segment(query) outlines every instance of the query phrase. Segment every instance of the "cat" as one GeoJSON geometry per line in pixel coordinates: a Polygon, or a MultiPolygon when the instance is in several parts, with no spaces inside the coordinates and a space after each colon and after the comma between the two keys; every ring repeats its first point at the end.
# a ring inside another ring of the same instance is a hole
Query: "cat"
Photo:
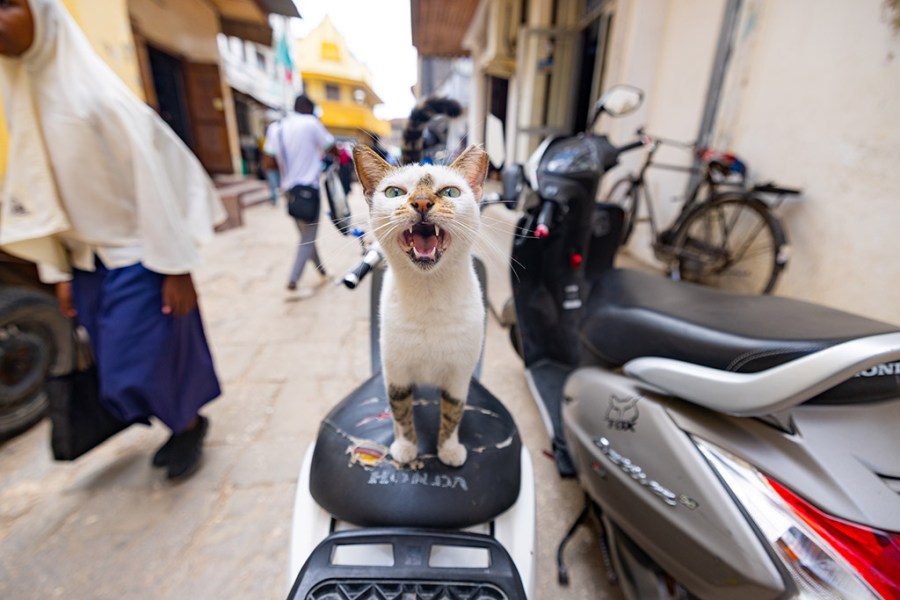
{"type": "Polygon", "coordinates": [[[471,251],[480,223],[479,205],[489,157],[479,147],[469,147],[449,166],[411,164],[394,168],[367,146],[354,146],[353,157],[369,208],[371,228],[390,268],[386,272],[381,297],[381,331],[380,344],[386,388],[394,421],[394,439],[389,452],[398,463],[407,464],[417,458],[417,438],[413,420],[413,386],[431,385],[440,388],[440,424],[437,448],[439,461],[456,468],[465,462],[467,453],[458,436],[472,374],[482,350],[485,314],[480,286],[473,265],[471,251]]]}

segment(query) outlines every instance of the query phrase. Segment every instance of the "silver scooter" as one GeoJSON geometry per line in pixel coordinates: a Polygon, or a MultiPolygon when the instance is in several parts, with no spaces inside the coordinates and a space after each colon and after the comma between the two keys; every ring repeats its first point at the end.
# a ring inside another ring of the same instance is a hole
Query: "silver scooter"
{"type": "MultiPolygon", "coordinates": [[[[618,580],[625,598],[749,598],[900,598],[900,327],[810,303],[779,297],[743,296],[666,279],[657,275],[612,267],[623,220],[619,207],[593,201],[600,178],[627,148],[615,148],[604,136],[582,135],[545,141],[532,158],[522,221],[513,251],[518,278],[513,277],[516,339],[536,400],[550,419],[556,453],[577,476],[589,502],[580,522],[596,515],[611,577],[618,580]]],[[[598,102],[597,113],[607,110],[604,103],[636,91],[617,87],[598,102]]],[[[523,185],[513,176],[508,191],[523,185]]]]}

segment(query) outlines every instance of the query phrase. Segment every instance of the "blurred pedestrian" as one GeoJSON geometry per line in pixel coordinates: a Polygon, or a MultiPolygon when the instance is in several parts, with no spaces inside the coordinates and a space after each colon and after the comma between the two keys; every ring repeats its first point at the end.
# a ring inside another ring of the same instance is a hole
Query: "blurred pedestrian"
{"type": "Polygon", "coordinates": [[[61,310],[87,328],[93,346],[102,402],[120,421],[148,423],[151,417],[161,420],[173,433],[153,457],[153,465],[166,468],[168,479],[184,478],[198,468],[209,421],[197,411],[221,393],[206,339],[191,273],[200,261],[199,245],[213,235],[213,225],[226,217],[217,194],[201,164],[167,125],[126,87],[96,53],[59,0],[1,0],[0,5],[0,90],[10,137],[9,159],[1,197],[0,244],[5,250],[38,263],[44,276],[55,274],[61,310]]]}
{"type": "Polygon", "coordinates": [[[345,194],[349,194],[351,190],[352,174],[354,167],[351,153],[348,144],[341,144],[338,151],[338,164],[340,180],[345,194]]]}
{"type": "Polygon", "coordinates": [[[397,163],[384,148],[382,145],[380,136],[376,133],[372,132],[365,132],[371,140],[367,145],[374,151],[384,160],[390,164],[394,165],[397,163]]]}
{"type": "MultiPolygon", "coordinates": [[[[306,95],[299,95],[295,101],[295,112],[283,118],[275,131],[271,127],[266,137],[265,153],[277,160],[281,174],[282,188],[288,195],[301,193],[313,197],[320,203],[320,177],[323,152],[333,145],[334,139],[314,114],[315,105],[306,95]]],[[[309,287],[298,290],[297,286],[307,262],[311,259],[324,282],[327,274],[315,246],[318,224],[318,214],[312,221],[294,219],[301,237],[286,289],[297,292],[302,297],[311,296],[313,292],[309,287]]]]}
{"type": "Polygon", "coordinates": [[[277,162],[273,156],[268,155],[265,151],[266,141],[270,133],[275,133],[279,124],[279,120],[275,119],[268,124],[265,133],[259,140],[260,162],[264,177],[268,184],[270,192],[270,201],[273,206],[277,205],[277,202],[280,191],[281,178],[277,162]]]}

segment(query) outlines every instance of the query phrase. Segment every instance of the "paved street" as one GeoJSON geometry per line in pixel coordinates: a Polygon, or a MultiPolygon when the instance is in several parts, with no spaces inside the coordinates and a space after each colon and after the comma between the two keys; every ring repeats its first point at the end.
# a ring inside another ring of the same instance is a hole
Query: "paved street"
{"type": "MultiPolygon", "coordinates": [[[[147,599],[236,600],[285,598],[293,574],[288,572],[288,549],[295,485],[303,454],[327,411],[369,375],[368,284],[353,292],[334,284],[321,285],[313,297],[299,301],[284,288],[298,237],[281,204],[276,209],[265,203],[244,210],[245,226],[221,233],[205,249],[205,264],[196,274],[205,320],[225,395],[204,409],[212,421],[203,468],[191,479],[173,486],[149,459],[168,434],[164,426],[133,427],[74,463],[53,463],[49,450],[49,427],[46,421],[0,448],[0,599],[147,599]]],[[[560,480],[551,461],[543,455],[550,444],[524,380],[522,365],[494,317],[489,317],[482,381],[513,413],[536,468],[538,521],[537,598],[557,600],[619,598],[608,593],[596,543],[585,529],[572,541],[566,554],[572,584],[564,589],[556,583],[555,558],[557,543],[581,508],[581,492],[573,480],[560,480]]],[[[513,216],[501,207],[490,207],[485,220],[492,241],[483,252],[491,277],[489,297],[497,310],[509,293],[505,260],[513,216]]],[[[360,258],[359,245],[324,221],[320,229],[319,252],[332,275],[342,274],[360,258]]],[[[364,224],[364,205],[354,189],[354,217],[364,224]]],[[[301,285],[316,285],[320,277],[308,267],[301,285]]]]}

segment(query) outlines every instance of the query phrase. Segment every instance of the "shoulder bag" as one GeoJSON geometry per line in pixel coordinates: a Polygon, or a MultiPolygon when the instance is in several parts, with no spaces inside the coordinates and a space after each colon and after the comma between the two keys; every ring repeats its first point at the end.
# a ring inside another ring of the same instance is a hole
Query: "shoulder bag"
{"type": "MultiPolygon", "coordinates": [[[[294,218],[309,223],[317,222],[320,210],[320,194],[318,189],[314,187],[306,185],[297,185],[288,190],[287,196],[287,210],[289,215],[294,218]]],[[[282,125],[278,131],[280,145],[285,174],[289,173],[289,167],[287,159],[287,150],[284,142],[282,125]]]]}

